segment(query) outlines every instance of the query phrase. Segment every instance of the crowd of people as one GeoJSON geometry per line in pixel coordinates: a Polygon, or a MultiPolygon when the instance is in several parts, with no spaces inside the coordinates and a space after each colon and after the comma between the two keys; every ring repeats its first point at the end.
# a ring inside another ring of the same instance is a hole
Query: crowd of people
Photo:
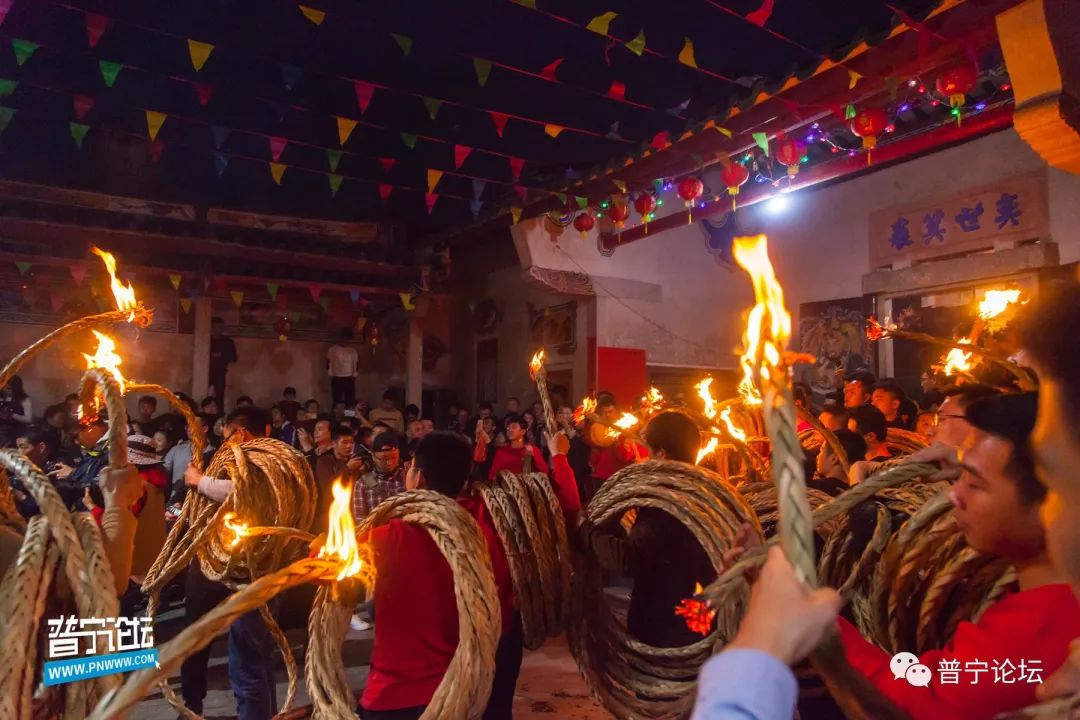
{"type": "MultiPolygon", "coordinates": [[[[798,385],[794,398],[834,433],[853,465],[848,473],[828,445],[806,455],[808,484],[835,495],[857,483],[890,455],[890,429],[919,433],[931,444],[907,460],[936,463],[953,483],[949,493],[959,530],[974,550],[1008,560],[1016,570],[1017,584],[975,622],[961,623],[949,644],[917,659],[932,669],[975,660],[1030,660],[1050,681],[983,685],[937,683],[927,688],[896,681],[888,658],[839,613],[840,599],[832,589],[806,590],[781,552],[773,550],[754,585],[750,606],[734,641],[703,668],[694,718],[788,718],[794,710],[797,684],[788,666],[806,656],[829,628],[837,628],[850,663],[911,718],[953,717],[986,718],[1033,703],[1037,696],[1080,687],[1080,652],[1069,661],[1069,641],[1080,636],[1080,606],[1068,583],[1080,591],[1080,541],[1074,516],[1080,489],[1069,473],[1080,454],[1074,427],[1080,416],[1080,378],[1070,361],[1078,349],[1067,329],[1080,320],[1080,289],[1072,286],[1026,315],[1023,338],[1041,383],[1039,392],[1019,392],[1010,382],[953,384],[933,373],[925,374],[917,403],[890,380],[877,380],[865,369],[840,378],[836,395],[815,409],[808,388],[798,385]]],[[[644,442],[613,437],[605,425],[620,415],[615,396],[599,392],[595,414],[602,422],[576,424],[564,388],[551,388],[555,432],[551,434],[540,402],[524,408],[518,398],[508,398],[499,410],[485,401],[476,410],[454,405],[437,421],[410,404],[402,410],[390,390],[374,408],[349,396],[348,383],[336,382],[328,413],[314,398],[301,403],[294,388],[287,388],[268,411],[241,395],[224,415],[217,398],[183,399],[198,413],[207,435],[206,459],[225,443],[269,436],[295,448],[309,459],[319,491],[318,515],[325,529],[332,481],[345,477],[353,484],[352,511],[358,523],[390,496],[423,487],[457,499],[485,536],[499,594],[503,633],[497,651],[495,681],[485,718],[509,718],[522,657],[522,633],[507,559],[489,512],[470,486],[505,471],[547,474],[578,549],[592,554],[611,574],[633,580],[626,626],[636,638],[656,647],[677,647],[697,640],[672,609],[717,577],[713,564],[686,527],[662,511],[642,507],[632,528],[588,523],[581,508],[617,470],[649,457],[694,464],[703,439],[693,417],[674,406],[653,417],[640,435],[644,442]]],[[[426,531],[395,519],[367,535],[380,581],[373,602],[354,617],[354,627],[375,628],[371,670],[357,710],[367,720],[406,720],[420,717],[452,659],[457,645],[457,608],[450,568],[426,531]]],[[[188,491],[222,502],[232,490],[231,480],[209,476],[191,464],[192,446],[182,415],[160,411],[156,397],[143,396],[129,422],[129,459],[143,480],[141,493],[126,506],[139,520],[138,539],[122,611],[135,613],[143,601],[137,587],[188,491]]],[[[0,396],[0,429],[5,445],[17,448],[48,475],[69,507],[101,515],[106,498],[97,478],[108,455],[107,417],[80,420],[75,395],[47,407],[36,421],[20,379],[14,378],[0,396]]],[[[241,719],[267,719],[276,712],[270,634],[258,612],[242,616],[229,630],[229,674],[241,719]]],[[[228,589],[204,577],[195,562],[173,593],[186,597],[185,618],[191,623],[224,597],[228,589]]],[[[181,673],[183,698],[191,709],[201,711],[206,692],[207,650],[185,660],[181,673]]],[[[28,517],[39,511],[30,494],[12,479],[18,509],[28,517]]],[[[723,562],[735,562],[750,540],[746,527],[723,562]]]]}

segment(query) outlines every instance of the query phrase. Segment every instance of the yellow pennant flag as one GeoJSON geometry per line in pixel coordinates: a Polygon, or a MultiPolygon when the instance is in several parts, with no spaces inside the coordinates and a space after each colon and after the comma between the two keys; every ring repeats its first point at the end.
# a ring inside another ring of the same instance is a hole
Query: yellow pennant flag
{"type": "Polygon", "coordinates": [[[522,208],[516,206],[511,208],[511,212],[513,224],[519,223],[521,218],[522,212],[522,208]]]}
{"type": "Polygon", "coordinates": [[[299,5],[299,9],[307,19],[317,26],[321,25],[325,18],[325,12],[320,10],[303,5],[299,5]]]}
{"type": "Polygon", "coordinates": [[[189,312],[191,308],[192,302],[189,298],[180,298],[180,304],[185,314],[189,312]]]}
{"type": "Polygon", "coordinates": [[[284,173],[287,166],[285,164],[274,162],[270,162],[269,165],[272,177],[277,185],[281,184],[284,173]]]}
{"type": "Polygon", "coordinates": [[[611,10],[593,18],[588,24],[586,29],[602,35],[607,35],[609,31],[609,27],[612,20],[619,15],[611,10]]]}
{"type": "Polygon", "coordinates": [[[854,89],[859,81],[863,78],[863,75],[853,70],[848,69],[849,81],[849,90],[854,89]]]}
{"type": "Polygon", "coordinates": [[[626,191],[626,182],[613,178],[612,181],[619,190],[620,192],[625,193],[626,191]]]}
{"type": "Polygon", "coordinates": [[[686,37],[683,49],[679,53],[678,58],[679,62],[693,68],[698,68],[694,54],[694,47],[690,38],[686,37]]]}
{"type": "Polygon", "coordinates": [[[146,117],[149,137],[153,142],[156,138],[167,117],[165,113],[155,111],[147,110],[146,117]]]}
{"type": "Polygon", "coordinates": [[[243,291],[231,291],[230,294],[236,307],[239,308],[242,304],[244,295],[243,291]]]}
{"type": "Polygon", "coordinates": [[[412,301],[412,297],[410,293],[399,293],[399,296],[403,305],[404,309],[411,311],[415,309],[415,305],[412,301]]]}
{"type": "Polygon", "coordinates": [[[189,52],[192,64],[196,71],[200,71],[207,61],[214,48],[214,45],[190,39],[188,39],[188,44],[189,52]]]}
{"type": "Polygon", "coordinates": [[[169,277],[171,283],[174,288],[174,290],[178,290],[182,280],[182,276],[178,274],[170,274],[169,277]]]}
{"type": "Polygon", "coordinates": [[[428,192],[434,192],[436,186],[443,175],[443,171],[435,169],[427,169],[428,192]]]}
{"type": "Polygon", "coordinates": [[[339,139],[339,144],[343,147],[358,123],[356,120],[346,117],[336,116],[339,139]]]}
{"type": "Polygon", "coordinates": [[[549,136],[553,138],[557,138],[565,129],[565,127],[559,125],[553,124],[545,124],[545,133],[549,136]]]}

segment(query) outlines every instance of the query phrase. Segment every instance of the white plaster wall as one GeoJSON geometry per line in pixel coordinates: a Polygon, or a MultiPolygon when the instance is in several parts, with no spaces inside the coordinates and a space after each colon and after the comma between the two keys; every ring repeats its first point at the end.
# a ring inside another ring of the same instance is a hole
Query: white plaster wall
{"type": "MultiPolygon", "coordinates": [[[[1048,175],[1051,239],[1060,244],[1061,263],[1080,261],[1080,178],[1049,168],[1011,129],[846,182],[820,189],[808,189],[787,195],[789,206],[783,214],[767,215],[762,204],[739,211],[740,225],[769,234],[770,252],[789,307],[795,312],[800,303],[861,295],[861,276],[869,271],[868,250],[869,215],[876,210],[922,199],[944,196],[1046,168],[1048,175]]],[[[660,301],[625,300],[626,307],[597,287],[598,343],[646,349],[650,363],[734,368],[744,312],[754,300],[746,276],[720,268],[706,251],[701,228],[695,224],[655,234],[619,249],[608,259],[597,253],[595,231],[582,240],[576,232],[566,233],[556,248],[538,221],[514,228],[522,263],[570,271],[585,271],[594,276],[622,278],[658,284],[662,292],[660,301]],[[640,319],[634,311],[660,324],[661,328],[640,319]]],[[[679,204],[672,190],[665,194],[665,208],[679,204]]]]}

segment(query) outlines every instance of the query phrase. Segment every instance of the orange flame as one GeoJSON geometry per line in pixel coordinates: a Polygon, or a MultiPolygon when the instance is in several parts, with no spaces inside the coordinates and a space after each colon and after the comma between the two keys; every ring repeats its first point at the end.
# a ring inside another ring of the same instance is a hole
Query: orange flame
{"type": "Polygon", "coordinates": [[[791,334],[791,318],[784,305],[783,290],[777,279],[768,254],[767,239],[765,235],[738,237],[734,238],[733,253],[737,263],[750,274],[755,292],[756,304],[749,314],[743,340],[744,350],[741,359],[744,375],[738,389],[748,404],[761,404],[761,395],[754,382],[756,367],[762,383],[767,384],[774,380],[773,373],[787,371],[782,361],[784,351],[791,334]]]}
{"type": "Polygon", "coordinates": [[[226,528],[234,533],[234,537],[230,542],[230,547],[236,547],[244,537],[249,536],[249,529],[247,524],[236,521],[237,514],[230,512],[223,517],[223,522],[226,528]]]}
{"type": "Polygon", "coordinates": [[[94,355],[83,354],[87,364],[87,369],[102,368],[109,372],[116,380],[122,393],[126,391],[126,382],[119,368],[122,359],[116,352],[116,343],[111,337],[96,330],[91,330],[98,340],[97,350],[94,355]]]}
{"type": "MultiPolygon", "coordinates": [[[[675,609],[675,614],[684,618],[688,628],[692,631],[705,636],[711,632],[713,621],[716,615],[716,611],[710,608],[706,602],[694,598],[683,599],[675,609]]],[[[696,583],[694,596],[698,596],[704,591],[700,583],[696,583]]]]}
{"type": "Polygon", "coordinates": [[[1006,311],[1010,305],[1018,302],[1020,297],[1021,291],[1017,289],[1010,290],[988,290],[979,304],[978,313],[979,318],[983,320],[990,320],[1000,315],[1006,311]]]}
{"type": "Polygon", "coordinates": [[[320,558],[341,562],[342,568],[336,579],[338,580],[359,575],[363,568],[356,539],[356,531],[352,513],[351,503],[352,487],[336,478],[332,490],[333,498],[329,513],[329,524],[326,542],[318,553],[320,558]]]}
{"type": "Polygon", "coordinates": [[[537,376],[544,368],[545,354],[544,350],[540,348],[533,356],[529,365],[531,378],[535,381],[537,376]]]}
{"type": "Polygon", "coordinates": [[[731,418],[731,408],[725,408],[720,414],[721,419],[725,425],[727,430],[731,437],[746,443],[747,437],[743,430],[735,426],[731,418]]]}
{"type": "MultiPolygon", "coordinates": [[[[970,372],[971,368],[970,360],[972,352],[965,352],[959,348],[952,348],[947,355],[942,370],[947,375],[952,375],[958,372],[970,372]]],[[[971,338],[962,338],[957,342],[967,345],[971,344],[971,338]]]]}
{"type": "Polygon", "coordinates": [[[695,464],[699,464],[707,457],[715,452],[719,444],[719,438],[713,435],[710,439],[707,444],[699,449],[695,462],[695,464]]]}
{"type": "Polygon", "coordinates": [[[573,421],[575,425],[580,424],[585,420],[587,416],[592,414],[595,412],[597,404],[594,398],[586,396],[582,401],[580,406],[573,412],[573,421]]]}
{"type": "Polygon", "coordinates": [[[617,427],[623,430],[627,430],[635,426],[640,422],[638,417],[633,414],[625,411],[620,418],[613,423],[617,427]]]}
{"type": "Polygon", "coordinates": [[[134,290],[130,283],[125,285],[119,281],[116,275],[116,261],[113,255],[94,246],[91,251],[101,257],[110,276],[112,289],[118,310],[129,312],[128,321],[134,321],[137,304],[134,290]]]}
{"type": "Polygon", "coordinates": [[[646,393],[642,398],[641,405],[641,409],[643,413],[651,413],[656,411],[664,400],[664,398],[660,391],[655,387],[650,387],[646,393]]]}
{"type": "Polygon", "coordinates": [[[714,419],[717,413],[716,406],[717,404],[712,395],[711,391],[712,377],[706,377],[696,384],[695,388],[698,392],[699,397],[703,400],[704,405],[703,414],[710,419],[714,419]]]}

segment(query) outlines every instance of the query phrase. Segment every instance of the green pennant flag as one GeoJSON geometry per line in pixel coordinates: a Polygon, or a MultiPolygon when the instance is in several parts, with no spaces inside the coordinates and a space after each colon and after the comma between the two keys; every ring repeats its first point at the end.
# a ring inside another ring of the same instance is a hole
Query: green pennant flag
{"type": "Polygon", "coordinates": [[[484,87],[488,80],[491,70],[492,65],[490,61],[479,58],[474,58],[473,62],[479,86],[484,87]]]}
{"type": "Polygon", "coordinates": [[[646,41],[644,32],[642,28],[634,39],[625,43],[625,47],[638,56],[641,56],[646,46],[646,41]]]}
{"type": "Polygon", "coordinates": [[[0,97],[5,97],[10,95],[14,92],[18,85],[17,81],[0,78],[0,97]]]}
{"type": "Polygon", "coordinates": [[[123,66],[119,63],[112,62],[104,60],[99,60],[99,66],[106,86],[111,88],[114,85],[118,75],[123,66]]]}
{"type": "Polygon", "coordinates": [[[0,106],[0,133],[4,132],[8,126],[14,114],[15,110],[11,108],[0,106]]]}
{"type": "Polygon", "coordinates": [[[318,301],[319,305],[323,308],[324,312],[328,310],[328,306],[330,301],[329,295],[321,295],[318,301]]]}
{"type": "Polygon", "coordinates": [[[328,175],[329,188],[330,187],[332,197],[335,197],[341,186],[343,181],[343,177],[344,176],[332,173],[328,175]]]}
{"type": "Polygon", "coordinates": [[[755,142],[763,151],[768,158],[769,152],[768,133],[756,132],[752,134],[752,136],[755,142]]]}
{"type": "Polygon", "coordinates": [[[17,38],[13,38],[11,42],[16,59],[17,65],[21,67],[35,53],[39,46],[37,43],[27,40],[17,38]]]}
{"type": "Polygon", "coordinates": [[[19,272],[20,276],[26,276],[26,275],[32,266],[31,262],[20,261],[16,261],[15,264],[19,272]]]}
{"type": "Polygon", "coordinates": [[[516,4],[520,5],[527,8],[535,10],[536,6],[535,0],[511,0],[516,4]]]}
{"type": "Polygon", "coordinates": [[[424,97],[423,101],[431,119],[435,120],[443,101],[439,99],[424,97]]]}
{"type": "Polygon", "coordinates": [[[70,121],[69,126],[70,133],[76,145],[80,149],[82,149],[84,139],[90,128],[89,125],[70,121]]]}
{"type": "Polygon", "coordinates": [[[393,38],[405,56],[410,56],[412,45],[412,38],[405,35],[395,33],[391,33],[393,38]]]}
{"type": "Polygon", "coordinates": [[[266,286],[268,293],[272,301],[276,301],[279,286],[278,283],[274,283],[268,282],[266,286]]]}
{"type": "Polygon", "coordinates": [[[414,149],[417,142],[417,135],[409,133],[401,133],[401,137],[406,146],[410,149],[414,149]]]}
{"type": "Polygon", "coordinates": [[[588,198],[580,196],[576,196],[576,201],[579,209],[584,210],[588,207],[588,198]]]}
{"type": "Polygon", "coordinates": [[[847,105],[844,112],[845,120],[849,120],[854,118],[856,114],[856,110],[854,105],[847,105]]]}
{"type": "Polygon", "coordinates": [[[555,193],[555,197],[559,200],[561,206],[565,206],[567,201],[567,197],[566,193],[563,193],[555,193]]]}
{"type": "Polygon", "coordinates": [[[329,166],[331,172],[336,172],[337,169],[342,157],[342,150],[327,149],[327,154],[329,166]]]}

